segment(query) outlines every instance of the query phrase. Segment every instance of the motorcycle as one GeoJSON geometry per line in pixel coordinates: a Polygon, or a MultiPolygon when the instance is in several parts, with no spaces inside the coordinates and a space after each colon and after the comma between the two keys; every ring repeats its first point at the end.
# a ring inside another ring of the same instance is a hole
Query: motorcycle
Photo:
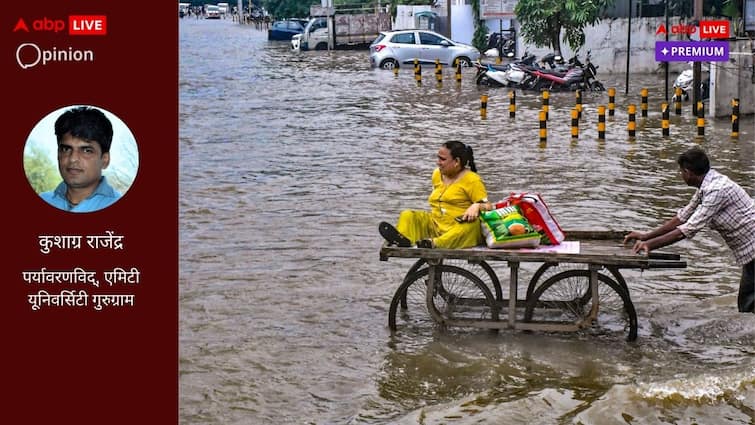
{"type": "Polygon", "coordinates": [[[488,40],[487,47],[484,53],[486,56],[493,57],[504,57],[511,58],[515,55],[516,43],[515,37],[512,33],[508,32],[502,36],[500,32],[488,34],[488,40]]]}
{"type": "Polygon", "coordinates": [[[577,57],[575,55],[575,63],[577,63],[585,69],[583,85],[583,89],[588,89],[592,91],[605,91],[604,85],[599,81],[597,79],[596,75],[598,66],[595,66],[591,61],[591,51],[588,50],[585,61],[585,64],[583,65],[579,62],[577,57]]]}
{"type": "Polygon", "coordinates": [[[532,89],[538,91],[546,90],[551,91],[567,91],[584,90],[601,91],[605,90],[603,84],[596,79],[597,66],[592,63],[590,57],[590,52],[588,51],[584,65],[579,59],[577,55],[570,59],[567,67],[560,66],[550,70],[536,69],[530,70],[530,77],[527,82],[527,86],[532,89]]]}

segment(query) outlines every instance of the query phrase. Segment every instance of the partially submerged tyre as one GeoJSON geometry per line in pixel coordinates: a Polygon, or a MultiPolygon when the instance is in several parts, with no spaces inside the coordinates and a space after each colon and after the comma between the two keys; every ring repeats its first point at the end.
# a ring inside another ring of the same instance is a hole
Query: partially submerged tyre
{"type": "Polygon", "coordinates": [[[457,57],[452,63],[453,66],[456,66],[457,60],[459,64],[460,63],[463,68],[470,67],[472,66],[472,62],[469,58],[465,57],[457,57]]]}
{"type": "Polygon", "coordinates": [[[398,67],[398,62],[394,59],[389,58],[382,61],[379,66],[382,69],[391,70],[398,67]]]}
{"type": "MultiPolygon", "coordinates": [[[[589,282],[590,270],[569,270],[553,275],[535,289],[527,301],[524,317],[524,322],[548,322],[573,323],[587,320],[594,302],[589,282]]],[[[626,334],[627,341],[634,341],[637,337],[637,318],[635,309],[627,290],[609,276],[598,272],[598,312],[597,319],[589,327],[585,328],[586,332],[597,334],[626,334]]]]}
{"type": "MultiPolygon", "coordinates": [[[[471,323],[482,320],[498,321],[498,309],[493,295],[487,285],[472,272],[455,266],[445,265],[435,266],[434,289],[431,299],[431,305],[435,313],[445,320],[457,321],[461,323],[467,322],[471,323]]],[[[427,288],[429,276],[429,267],[424,267],[406,277],[393,296],[389,309],[389,329],[393,332],[407,328],[416,330],[438,326],[427,307],[427,288]]]]}

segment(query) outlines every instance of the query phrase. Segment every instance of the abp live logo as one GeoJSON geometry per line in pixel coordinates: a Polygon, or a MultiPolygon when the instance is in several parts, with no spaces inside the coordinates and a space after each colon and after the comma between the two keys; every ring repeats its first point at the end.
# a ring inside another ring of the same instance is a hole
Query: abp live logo
{"type": "Polygon", "coordinates": [[[656,32],[656,35],[669,33],[685,35],[689,36],[698,32],[698,38],[704,39],[729,38],[730,28],[730,22],[724,20],[722,21],[700,21],[699,26],[699,33],[697,26],[680,24],[671,26],[668,31],[665,25],[661,24],[656,32]]]}
{"type": "MultiPolygon", "coordinates": [[[[69,15],[68,20],[68,35],[107,35],[107,15],[69,15]]],[[[24,31],[28,33],[32,31],[43,32],[53,32],[57,33],[66,29],[66,22],[61,19],[52,19],[45,17],[31,21],[31,26],[27,25],[26,21],[22,18],[19,19],[12,32],[24,31]]]]}

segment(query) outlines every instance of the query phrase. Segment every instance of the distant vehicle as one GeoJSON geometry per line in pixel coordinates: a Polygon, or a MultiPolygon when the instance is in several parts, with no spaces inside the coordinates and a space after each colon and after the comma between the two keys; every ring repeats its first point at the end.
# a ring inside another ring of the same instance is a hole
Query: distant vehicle
{"type": "Polygon", "coordinates": [[[294,35],[302,33],[308,21],[304,19],[288,19],[274,22],[268,31],[268,40],[291,40],[294,35]]]}
{"type": "Polygon", "coordinates": [[[291,46],[294,51],[321,50],[327,50],[331,41],[333,49],[347,49],[368,48],[370,44],[381,31],[389,30],[391,26],[390,14],[385,12],[363,11],[365,13],[341,13],[337,11],[333,17],[333,25],[334,33],[332,38],[328,30],[327,18],[320,16],[319,6],[311,6],[310,14],[315,17],[310,20],[305,29],[301,34],[292,38],[291,46]]]}
{"type": "Polygon", "coordinates": [[[220,2],[222,3],[217,3],[217,5],[222,15],[228,14],[230,10],[229,3],[225,2],[220,2]]]}
{"type": "Polygon", "coordinates": [[[220,9],[217,5],[211,5],[207,4],[209,5],[205,5],[205,18],[208,19],[219,19],[221,18],[221,14],[220,9]]]}
{"type": "Polygon", "coordinates": [[[454,65],[457,58],[464,67],[471,66],[473,61],[477,61],[480,56],[479,50],[473,46],[453,41],[437,33],[427,30],[402,30],[382,32],[370,46],[370,62],[372,67],[378,67],[382,69],[392,69],[403,64],[412,64],[416,58],[419,63],[434,64],[437,58],[442,65],[454,65]]]}

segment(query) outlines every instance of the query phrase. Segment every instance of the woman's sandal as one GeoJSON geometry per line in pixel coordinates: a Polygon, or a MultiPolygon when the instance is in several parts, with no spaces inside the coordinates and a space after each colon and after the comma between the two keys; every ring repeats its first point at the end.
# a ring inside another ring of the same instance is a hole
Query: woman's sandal
{"type": "Polygon", "coordinates": [[[389,245],[396,245],[400,247],[411,247],[412,245],[411,241],[400,233],[394,226],[386,222],[381,222],[379,225],[379,231],[383,238],[387,241],[389,245]]]}
{"type": "Polygon", "coordinates": [[[433,243],[431,239],[423,239],[418,241],[417,242],[417,247],[420,248],[428,248],[432,249],[433,247],[433,243]]]}

